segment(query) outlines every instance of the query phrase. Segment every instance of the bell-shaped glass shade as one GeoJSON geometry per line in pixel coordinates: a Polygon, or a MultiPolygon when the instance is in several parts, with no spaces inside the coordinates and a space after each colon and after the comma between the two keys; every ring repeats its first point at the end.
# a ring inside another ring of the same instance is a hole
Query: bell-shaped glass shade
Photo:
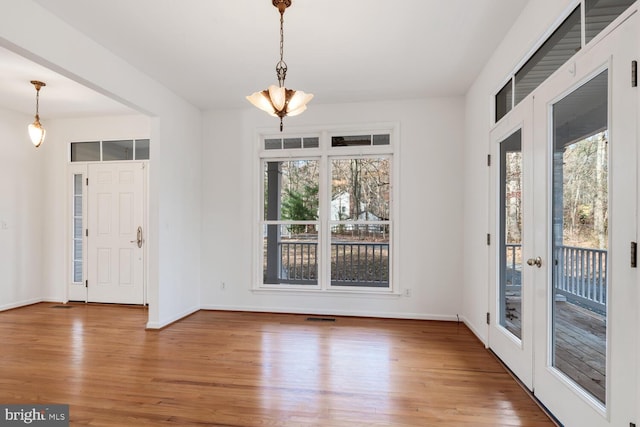
{"type": "Polygon", "coordinates": [[[258,108],[266,112],[271,115],[276,116],[275,113],[274,108],[270,100],[268,90],[256,92],[251,95],[246,97],[246,99],[258,108]]]}
{"type": "Polygon", "coordinates": [[[284,87],[279,87],[274,85],[270,85],[268,89],[270,98],[275,110],[278,112],[282,111],[285,106],[286,102],[286,91],[284,87]]]}
{"type": "Polygon", "coordinates": [[[293,95],[289,101],[287,107],[287,116],[294,116],[299,114],[306,110],[306,104],[313,98],[313,94],[307,94],[302,91],[294,91],[293,95]]]}
{"type": "Polygon", "coordinates": [[[39,121],[37,116],[36,119],[33,123],[28,126],[29,135],[32,142],[35,147],[39,147],[44,141],[46,133],[46,130],[44,129],[39,121]]]}
{"type": "Polygon", "coordinates": [[[287,116],[291,117],[299,115],[307,109],[307,107],[305,104],[297,109],[289,112],[288,111],[287,116]]]}

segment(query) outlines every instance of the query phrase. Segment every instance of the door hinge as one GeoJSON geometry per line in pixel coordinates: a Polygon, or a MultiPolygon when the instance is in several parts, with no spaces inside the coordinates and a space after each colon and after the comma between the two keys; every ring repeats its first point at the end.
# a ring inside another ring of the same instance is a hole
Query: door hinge
{"type": "Polygon", "coordinates": [[[487,156],[487,166],[489,166],[490,168],[491,164],[491,156],[489,153],[487,156]]]}
{"type": "Polygon", "coordinates": [[[634,59],[631,63],[631,86],[633,87],[637,87],[637,61],[635,60],[634,59]]]}
{"type": "Polygon", "coordinates": [[[88,229],[86,229],[85,232],[85,236],[88,237],[88,229]]]}
{"type": "Polygon", "coordinates": [[[488,311],[486,314],[486,324],[489,325],[490,325],[490,314],[488,311]]]}
{"type": "Polygon", "coordinates": [[[87,178],[86,178],[86,183],[87,187],[89,183],[89,179],[87,178]]]}
{"type": "Polygon", "coordinates": [[[85,280],[85,287],[89,288],[88,287],[88,280],[85,280]]]}
{"type": "Polygon", "coordinates": [[[486,242],[489,247],[491,244],[491,235],[488,233],[487,232],[486,242]]]}
{"type": "Polygon", "coordinates": [[[631,242],[630,247],[630,267],[633,268],[637,268],[637,242],[631,242]]]}

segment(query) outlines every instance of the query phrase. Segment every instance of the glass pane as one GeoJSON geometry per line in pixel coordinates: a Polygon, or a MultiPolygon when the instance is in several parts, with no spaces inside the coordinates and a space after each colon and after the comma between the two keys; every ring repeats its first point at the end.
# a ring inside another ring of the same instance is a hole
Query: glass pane
{"type": "Polygon", "coordinates": [[[319,147],[319,138],[317,137],[306,137],[302,140],[304,140],[304,148],[315,148],[319,147]]]}
{"type": "Polygon", "coordinates": [[[389,225],[384,223],[378,224],[355,224],[350,221],[331,225],[331,285],[336,286],[381,287],[389,287],[389,225]]]}
{"type": "Polygon", "coordinates": [[[513,94],[512,80],[508,80],[510,81],[496,94],[495,99],[495,121],[497,122],[509,112],[512,108],[513,94]]]}
{"type": "Polygon", "coordinates": [[[313,221],[318,218],[319,197],[318,193],[319,185],[319,168],[317,160],[293,160],[289,161],[264,162],[264,183],[265,187],[264,216],[265,220],[276,220],[313,221]]]}
{"type": "Polygon", "coordinates": [[[96,141],[94,142],[81,142],[71,143],[70,147],[71,151],[71,162],[92,161],[100,161],[100,142],[96,141]]]}
{"type": "Polygon", "coordinates": [[[268,150],[277,149],[281,149],[282,147],[282,139],[265,139],[265,149],[268,150]]]}
{"type": "Polygon", "coordinates": [[[82,262],[80,261],[74,261],[73,268],[73,272],[74,280],[73,278],[74,283],[81,283],[82,281],[82,262]]]}
{"type": "Polygon", "coordinates": [[[82,242],[81,238],[79,239],[74,239],[74,260],[82,260],[82,242]]]}
{"type": "Polygon", "coordinates": [[[263,284],[272,284],[317,285],[318,249],[318,236],[316,223],[297,223],[295,224],[280,225],[270,224],[264,226],[263,241],[263,284]]]}
{"type": "Polygon", "coordinates": [[[150,157],[150,139],[142,139],[140,140],[135,140],[135,160],[148,160],[150,157]]]}
{"type": "Polygon", "coordinates": [[[581,26],[580,5],[571,14],[520,69],[516,72],[515,79],[515,105],[521,101],[577,52],[581,47],[581,26]]]}
{"type": "Polygon", "coordinates": [[[390,135],[388,134],[383,134],[379,135],[373,135],[373,145],[390,145],[390,135]]]}
{"type": "Polygon", "coordinates": [[[608,139],[607,123],[608,75],[605,71],[573,92],[553,106],[553,188],[552,201],[553,223],[552,237],[553,247],[553,281],[554,297],[552,302],[553,328],[553,365],[600,401],[605,402],[606,388],[606,346],[608,230],[608,139]]]}
{"type": "Polygon", "coordinates": [[[636,0],[585,0],[585,34],[587,43],[590,41],[629,7],[636,0]]]}
{"type": "Polygon", "coordinates": [[[74,195],[82,195],[82,181],[83,177],[82,174],[75,174],[74,177],[74,195]]]}
{"type": "Polygon", "coordinates": [[[285,138],[283,141],[283,147],[286,149],[301,148],[302,146],[302,139],[300,138],[285,138]]]}
{"type": "Polygon", "coordinates": [[[351,146],[363,146],[371,145],[371,135],[358,135],[354,136],[336,136],[332,137],[332,147],[351,146]]]}
{"type": "Polygon", "coordinates": [[[102,146],[102,157],[103,161],[131,160],[133,160],[133,140],[124,140],[120,141],[103,141],[102,146]]]}
{"type": "Polygon", "coordinates": [[[74,197],[74,216],[77,217],[81,217],[82,215],[82,195],[77,195],[75,196],[74,197]]]}
{"type": "Polygon", "coordinates": [[[378,221],[389,220],[390,182],[390,158],[359,158],[355,159],[331,160],[332,187],[331,198],[331,220],[355,220],[378,221]]]}
{"type": "Polygon", "coordinates": [[[83,174],[74,174],[73,187],[73,222],[72,239],[73,243],[72,266],[73,282],[78,283],[82,282],[83,276],[83,218],[82,214],[83,194],[83,174]]]}
{"type": "Polygon", "coordinates": [[[521,130],[519,130],[500,143],[500,267],[499,282],[500,308],[499,312],[500,324],[518,338],[521,339],[522,323],[522,237],[523,223],[522,204],[523,196],[521,136],[521,130]]]}

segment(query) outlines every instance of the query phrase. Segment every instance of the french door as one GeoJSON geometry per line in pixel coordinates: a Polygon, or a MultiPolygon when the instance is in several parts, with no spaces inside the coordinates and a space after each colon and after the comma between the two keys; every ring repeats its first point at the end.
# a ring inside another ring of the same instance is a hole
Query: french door
{"type": "Polygon", "coordinates": [[[87,298],[89,302],[144,304],[144,254],[145,232],[143,228],[144,218],[144,181],[145,177],[144,162],[107,162],[88,165],[89,184],[88,189],[88,271],[87,298]]]}
{"type": "Polygon", "coordinates": [[[492,173],[494,220],[492,227],[497,237],[493,256],[491,310],[493,317],[489,331],[489,345],[548,409],[566,426],[611,426],[630,425],[636,418],[636,333],[630,325],[637,325],[636,269],[631,265],[630,247],[637,239],[636,209],[637,205],[637,90],[631,84],[631,65],[637,54],[637,17],[633,14],[610,34],[566,64],[534,92],[529,105],[522,102],[491,133],[494,156],[499,161],[492,173]]]}
{"type": "Polygon", "coordinates": [[[490,310],[493,320],[489,322],[489,340],[492,350],[501,358],[530,390],[533,386],[533,354],[532,303],[533,297],[532,270],[523,268],[524,255],[532,253],[533,227],[528,224],[532,221],[533,199],[529,193],[533,191],[533,135],[532,126],[533,104],[531,98],[527,98],[517,105],[491,132],[492,156],[494,165],[491,169],[491,189],[492,211],[490,229],[495,231],[495,244],[489,256],[491,268],[490,282],[495,284],[490,295],[490,310]]]}

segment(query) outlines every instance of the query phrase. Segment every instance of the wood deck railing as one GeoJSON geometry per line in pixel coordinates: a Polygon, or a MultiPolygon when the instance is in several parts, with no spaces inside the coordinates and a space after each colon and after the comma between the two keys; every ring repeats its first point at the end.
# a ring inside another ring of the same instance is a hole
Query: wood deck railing
{"type": "MultiPolygon", "coordinates": [[[[331,285],[336,286],[373,287],[389,287],[389,244],[380,242],[333,242],[331,246],[331,285]]],[[[317,284],[318,266],[317,242],[293,241],[279,242],[280,256],[279,282],[289,284],[317,284]]]]}
{"type": "Polygon", "coordinates": [[[566,296],[568,301],[582,305],[601,314],[606,314],[607,290],[607,250],[584,248],[569,246],[556,246],[554,253],[554,275],[556,286],[556,293],[566,296]]]}
{"type": "MultiPolygon", "coordinates": [[[[585,248],[570,246],[557,246],[554,251],[553,262],[553,274],[555,285],[555,294],[565,296],[569,302],[583,306],[600,314],[606,314],[607,290],[607,250],[585,248]]],[[[522,258],[520,244],[506,244],[507,289],[521,286],[522,258]]]]}

